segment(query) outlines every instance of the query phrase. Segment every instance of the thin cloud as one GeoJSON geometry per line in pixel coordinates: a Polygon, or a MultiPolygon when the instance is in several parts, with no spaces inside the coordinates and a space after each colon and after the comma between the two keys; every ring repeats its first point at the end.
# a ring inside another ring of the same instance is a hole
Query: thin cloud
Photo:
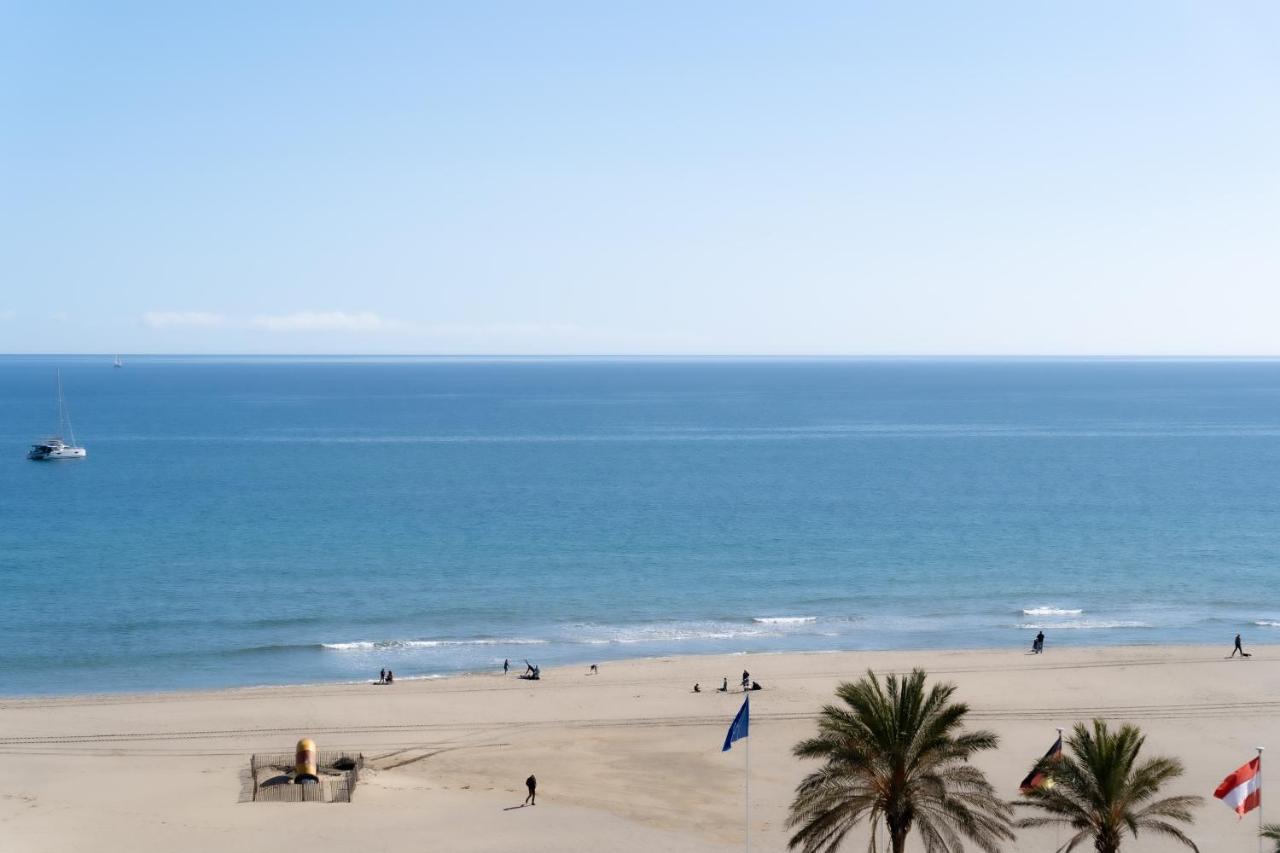
{"type": "Polygon", "coordinates": [[[566,337],[575,338],[587,335],[588,331],[575,324],[511,322],[493,322],[477,324],[441,324],[429,328],[433,334],[450,337],[481,337],[485,338],[498,337],[566,337]]]}
{"type": "Polygon", "coordinates": [[[205,312],[184,312],[150,311],[142,314],[142,323],[150,328],[157,329],[180,327],[187,327],[208,328],[220,326],[225,322],[225,317],[220,314],[205,312]]]}
{"type": "Polygon", "coordinates": [[[277,332],[336,331],[380,331],[394,328],[395,324],[384,319],[374,312],[364,312],[350,313],[338,311],[328,312],[316,312],[304,311],[281,315],[259,315],[252,318],[249,324],[255,328],[277,332]]]}

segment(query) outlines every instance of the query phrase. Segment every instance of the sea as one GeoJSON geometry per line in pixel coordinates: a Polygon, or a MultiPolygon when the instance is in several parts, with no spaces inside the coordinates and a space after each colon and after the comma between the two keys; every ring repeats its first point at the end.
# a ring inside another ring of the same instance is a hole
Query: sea
{"type": "Polygon", "coordinates": [[[618,658],[789,650],[996,648],[1022,654],[1042,629],[1048,646],[1208,643],[1228,651],[1237,631],[1248,645],[1280,642],[1280,362],[1266,360],[728,359],[129,357],[115,370],[110,356],[4,356],[0,372],[0,695],[144,691],[367,680],[388,667],[402,680],[558,664],[604,664],[618,658]],[[57,425],[56,377],[59,372],[83,461],[33,463],[24,453],[57,425]]]}

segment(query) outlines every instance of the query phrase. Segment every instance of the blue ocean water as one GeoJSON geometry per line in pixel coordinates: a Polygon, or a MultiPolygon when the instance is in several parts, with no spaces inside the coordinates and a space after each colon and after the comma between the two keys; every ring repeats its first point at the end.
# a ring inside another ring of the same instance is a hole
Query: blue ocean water
{"type": "Polygon", "coordinates": [[[660,654],[767,650],[1026,646],[1039,626],[1053,645],[1229,641],[1241,629],[1250,643],[1280,640],[1280,361],[724,360],[129,358],[121,371],[106,358],[0,357],[0,694],[164,689],[361,679],[388,665],[402,678],[493,668],[505,658],[545,665],[660,654]],[[29,463],[23,453],[55,423],[54,376],[60,367],[78,439],[90,450],[84,462],[29,463]]]}

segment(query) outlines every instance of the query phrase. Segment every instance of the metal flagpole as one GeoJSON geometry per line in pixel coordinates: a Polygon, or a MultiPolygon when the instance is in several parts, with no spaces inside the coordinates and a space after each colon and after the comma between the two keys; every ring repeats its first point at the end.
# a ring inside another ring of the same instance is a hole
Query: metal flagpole
{"type": "Polygon", "coordinates": [[[749,853],[750,847],[750,809],[749,786],[749,767],[750,737],[744,738],[747,742],[745,750],[745,806],[744,810],[745,816],[745,847],[746,853],[749,853]]]}
{"type": "Polygon", "coordinates": [[[1257,788],[1259,792],[1258,811],[1259,841],[1259,849],[1260,853],[1264,853],[1264,840],[1261,834],[1263,826],[1263,812],[1261,794],[1262,768],[1262,753],[1266,747],[1256,747],[1258,754],[1258,761],[1257,788]]]}
{"type": "MultiPolygon", "coordinates": [[[[1055,824],[1055,846],[1059,848],[1061,847],[1060,837],[1061,833],[1061,824],[1055,824]]],[[[1061,746],[1061,742],[1063,731],[1063,727],[1056,727],[1059,746],[1061,746]]]]}

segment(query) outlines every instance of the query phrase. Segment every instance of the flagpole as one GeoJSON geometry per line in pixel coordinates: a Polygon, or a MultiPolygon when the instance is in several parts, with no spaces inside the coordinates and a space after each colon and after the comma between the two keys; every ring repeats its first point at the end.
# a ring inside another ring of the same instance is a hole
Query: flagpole
{"type": "MultiPolygon", "coordinates": [[[[1061,832],[1061,824],[1055,824],[1055,844],[1059,849],[1061,846],[1060,838],[1061,832]]],[[[1056,727],[1059,748],[1061,748],[1061,743],[1064,729],[1061,727],[1056,727]]]]}
{"type": "Polygon", "coordinates": [[[1258,840],[1260,853],[1264,853],[1264,841],[1261,834],[1263,826],[1263,812],[1261,794],[1262,768],[1262,754],[1265,748],[1260,746],[1256,748],[1258,755],[1258,789],[1259,793],[1258,806],[1258,819],[1259,833],[1258,840]]]}
{"type": "MultiPolygon", "coordinates": [[[[749,853],[750,847],[750,793],[749,789],[750,769],[749,704],[749,696],[744,696],[744,702],[731,724],[721,751],[729,751],[734,743],[739,740],[747,740],[744,750],[744,834],[745,850],[749,853]]],[[[744,695],[748,691],[744,688],[744,695]]]]}
{"type": "Polygon", "coordinates": [[[745,751],[745,806],[744,810],[745,816],[745,847],[746,853],[749,853],[750,847],[750,807],[749,784],[749,772],[750,764],[749,760],[750,746],[750,736],[744,739],[747,741],[745,751]]]}

